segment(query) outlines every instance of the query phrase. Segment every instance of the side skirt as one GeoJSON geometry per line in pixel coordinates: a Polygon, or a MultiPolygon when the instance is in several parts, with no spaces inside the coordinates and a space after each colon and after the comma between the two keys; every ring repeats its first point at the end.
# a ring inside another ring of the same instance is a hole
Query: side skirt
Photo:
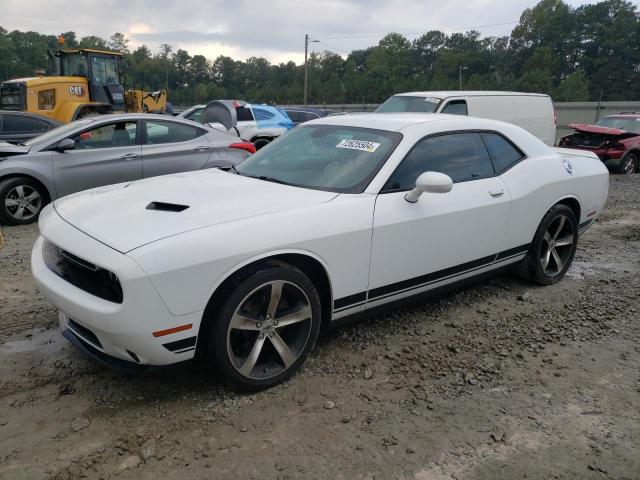
{"type": "Polygon", "coordinates": [[[510,270],[516,262],[512,261],[509,263],[473,276],[468,277],[437,287],[424,291],[406,296],[362,311],[351,313],[331,321],[329,325],[329,329],[338,328],[342,326],[381,314],[405,306],[414,304],[420,301],[464,288],[500,274],[510,270]]]}

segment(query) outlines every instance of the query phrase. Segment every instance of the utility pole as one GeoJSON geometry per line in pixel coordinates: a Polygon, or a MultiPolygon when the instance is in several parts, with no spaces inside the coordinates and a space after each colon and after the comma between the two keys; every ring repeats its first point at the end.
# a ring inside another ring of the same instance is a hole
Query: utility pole
{"type": "Polygon", "coordinates": [[[468,69],[468,67],[464,67],[461,65],[459,65],[459,90],[462,90],[462,71],[468,69]]]}
{"type": "Polygon", "coordinates": [[[309,35],[305,33],[305,43],[304,66],[304,90],[303,103],[305,107],[307,104],[307,92],[308,70],[308,51],[309,35]]]}
{"type": "Polygon", "coordinates": [[[316,43],[320,40],[314,40],[310,39],[308,34],[305,34],[305,48],[304,71],[304,91],[303,102],[305,107],[307,104],[308,80],[308,45],[311,41],[311,43],[316,43]]]}

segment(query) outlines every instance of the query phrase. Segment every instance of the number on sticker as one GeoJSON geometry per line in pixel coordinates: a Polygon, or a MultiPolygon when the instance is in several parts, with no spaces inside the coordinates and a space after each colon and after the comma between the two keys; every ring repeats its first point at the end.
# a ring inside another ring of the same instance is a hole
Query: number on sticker
{"type": "Polygon", "coordinates": [[[380,145],[380,143],[373,142],[361,140],[343,139],[335,146],[338,148],[348,149],[369,152],[375,152],[380,145]]]}

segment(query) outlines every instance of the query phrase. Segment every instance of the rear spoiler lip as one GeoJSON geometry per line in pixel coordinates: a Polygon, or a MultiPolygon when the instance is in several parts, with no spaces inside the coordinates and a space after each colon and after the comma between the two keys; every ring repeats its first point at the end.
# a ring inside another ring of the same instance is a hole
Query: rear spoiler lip
{"type": "Polygon", "coordinates": [[[588,150],[576,149],[560,147],[553,147],[554,151],[561,155],[571,157],[579,157],[597,159],[599,160],[599,157],[593,152],[588,150]]]}

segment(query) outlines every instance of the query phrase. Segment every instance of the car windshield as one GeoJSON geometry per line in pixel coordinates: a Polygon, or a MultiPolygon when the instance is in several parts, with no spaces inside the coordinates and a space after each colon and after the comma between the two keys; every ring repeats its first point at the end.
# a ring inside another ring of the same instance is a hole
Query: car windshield
{"type": "Polygon", "coordinates": [[[361,193],[398,144],[402,137],[401,133],[356,127],[329,125],[310,125],[297,128],[264,147],[239,165],[236,170],[241,175],[307,188],[331,191],[341,193],[361,193]]]}
{"type": "Polygon", "coordinates": [[[28,146],[41,143],[45,143],[49,141],[65,135],[65,133],[70,132],[74,130],[81,124],[89,124],[93,120],[88,119],[84,120],[77,120],[71,123],[64,125],[59,126],[42,134],[32,138],[22,143],[28,146]]]}
{"type": "Polygon", "coordinates": [[[441,99],[433,97],[429,97],[409,96],[400,95],[391,97],[376,109],[376,112],[381,113],[405,112],[428,113],[434,113],[441,102],[441,99]]]}
{"type": "Polygon", "coordinates": [[[607,117],[603,118],[596,123],[596,125],[611,128],[613,128],[629,132],[640,133],[640,116],[636,117],[629,118],[619,117],[607,117]]]}

